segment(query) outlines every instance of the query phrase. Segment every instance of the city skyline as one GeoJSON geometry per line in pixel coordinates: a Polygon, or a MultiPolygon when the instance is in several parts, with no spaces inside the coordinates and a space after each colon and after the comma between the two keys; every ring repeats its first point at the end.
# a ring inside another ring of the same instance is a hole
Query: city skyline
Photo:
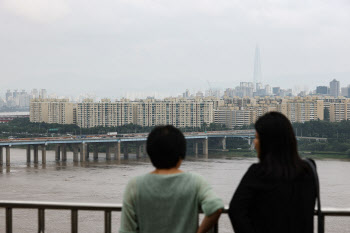
{"type": "Polygon", "coordinates": [[[0,108],[7,104],[7,106],[29,107],[29,100],[37,98],[64,99],[68,99],[75,102],[80,102],[86,99],[92,99],[95,101],[99,101],[106,98],[111,99],[128,99],[133,100],[150,98],[161,99],[172,97],[184,97],[186,98],[214,96],[220,98],[225,96],[232,97],[236,96],[239,97],[251,97],[258,96],[262,97],[267,96],[296,96],[319,95],[339,97],[344,96],[349,98],[350,94],[350,84],[340,85],[340,81],[333,79],[327,86],[317,85],[314,90],[302,90],[298,88],[294,89],[290,88],[284,89],[279,86],[275,87],[268,84],[260,83],[246,82],[242,82],[237,86],[232,88],[228,87],[222,89],[218,88],[212,88],[208,80],[209,88],[204,90],[184,89],[183,92],[175,95],[159,95],[156,93],[149,95],[144,95],[141,93],[126,93],[126,95],[118,97],[104,96],[98,96],[93,93],[84,93],[73,95],[58,95],[55,93],[48,92],[47,89],[39,89],[35,88],[30,91],[18,89],[8,90],[3,93],[0,89],[0,108]],[[332,83],[337,83],[337,90],[332,89],[332,83]],[[20,100],[20,96],[24,98],[24,100],[20,100]],[[17,96],[16,100],[11,98],[17,96]]]}
{"type": "Polygon", "coordinates": [[[98,96],[115,97],[125,96],[126,92],[165,95],[176,95],[186,89],[204,90],[208,88],[207,79],[215,88],[234,87],[241,82],[252,82],[254,62],[254,46],[259,43],[264,76],[263,82],[283,88],[294,88],[295,83],[301,89],[315,89],[314,83],[318,81],[322,85],[327,85],[329,79],[335,78],[344,84],[350,76],[349,52],[350,28],[350,5],[348,1],[337,0],[329,3],[315,0],[307,2],[280,2],[268,1],[263,4],[259,1],[230,1],[202,2],[195,0],[188,1],[164,2],[112,1],[104,0],[92,2],[88,5],[80,0],[72,2],[53,0],[49,5],[43,0],[32,0],[30,5],[24,0],[15,1],[5,0],[0,2],[0,50],[2,89],[14,89],[21,83],[20,89],[47,88],[48,92],[59,95],[71,95],[77,93],[93,93],[98,96]]]}

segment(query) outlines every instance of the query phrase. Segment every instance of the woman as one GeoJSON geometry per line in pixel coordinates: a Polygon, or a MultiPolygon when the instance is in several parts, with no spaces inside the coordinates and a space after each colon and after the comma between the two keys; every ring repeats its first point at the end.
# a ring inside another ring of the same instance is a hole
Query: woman
{"type": "Polygon", "coordinates": [[[240,183],[231,201],[229,209],[229,216],[235,233],[313,233],[313,216],[316,196],[315,185],[312,171],[308,164],[299,157],[297,150],[297,144],[293,129],[288,119],[280,113],[276,112],[269,112],[258,119],[255,125],[256,133],[256,137],[254,141],[259,162],[250,166],[240,183]]]}
{"type": "Polygon", "coordinates": [[[155,170],[148,174],[137,177],[129,181],[124,194],[120,233],[132,233],[136,232],[145,233],[204,233],[216,223],[224,206],[222,200],[216,196],[209,185],[201,176],[185,172],[179,169],[185,156],[186,148],[186,142],[184,136],[179,130],[169,125],[156,127],[149,135],[147,141],[147,151],[155,170]],[[201,225],[198,227],[198,208],[201,207],[205,215],[201,225]]]}

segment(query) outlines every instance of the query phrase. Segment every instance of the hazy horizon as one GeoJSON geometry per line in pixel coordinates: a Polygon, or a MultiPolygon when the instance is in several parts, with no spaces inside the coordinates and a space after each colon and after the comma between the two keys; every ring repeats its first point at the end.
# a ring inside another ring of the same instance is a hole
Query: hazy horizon
{"type": "Polygon", "coordinates": [[[209,89],[208,80],[213,88],[233,88],[241,82],[253,82],[254,54],[256,43],[260,46],[262,77],[262,83],[283,88],[313,89],[318,85],[328,85],[333,78],[339,80],[342,87],[350,84],[350,61],[348,57],[350,53],[350,3],[344,0],[328,1],[318,0],[285,2],[272,0],[266,1],[251,0],[245,1],[206,1],[192,0],[188,1],[120,0],[116,1],[108,0],[93,1],[88,4],[84,1],[50,0],[15,1],[9,0],[1,0],[0,5],[0,61],[2,65],[0,72],[3,93],[7,89],[22,89],[45,88],[50,93],[55,93],[59,96],[78,95],[82,93],[93,93],[99,97],[119,98],[129,93],[157,93],[161,96],[175,96],[187,90],[194,91],[209,89]]]}

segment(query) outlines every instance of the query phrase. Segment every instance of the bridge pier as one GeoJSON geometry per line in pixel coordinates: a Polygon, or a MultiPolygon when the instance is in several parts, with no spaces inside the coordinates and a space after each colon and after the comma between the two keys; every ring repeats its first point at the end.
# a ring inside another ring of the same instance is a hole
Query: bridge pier
{"type": "Polygon", "coordinates": [[[143,156],[146,157],[147,155],[147,146],[146,142],[144,143],[143,144],[143,156]]]}
{"type": "Polygon", "coordinates": [[[6,148],[6,166],[10,166],[10,147],[8,146],[4,147],[6,148]]]}
{"type": "Polygon", "coordinates": [[[255,147],[254,143],[251,143],[250,148],[250,150],[254,150],[255,148],[255,147]]]}
{"type": "Polygon", "coordinates": [[[38,145],[34,145],[33,147],[34,151],[34,164],[38,164],[38,145]]]}
{"type": "Polygon", "coordinates": [[[120,160],[121,150],[121,144],[119,140],[115,145],[115,149],[114,156],[115,159],[120,160]]]}
{"type": "Polygon", "coordinates": [[[138,160],[141,156],[142,150],[142,144],[137,143],[136,148],[136,157],[138,160]]]}
{"type": "Polygon", "coordinates": [[[94,148],[93,154],[93,158],[94,160],[98,160],[98,145],[96,144],[94,144],[93,150],[94,148]]]}
{"type": "Polygon", "coordinates": [[[78,158],[78,154],[79,146],[77,144],[73,144],[73,162],[78,162],[79,161],[78,158]]]}
{"type": "Polygon", "coordinates": [[[0,147],[0,166],[4,165],[3,164],[3,147],[0,147]]]}
{"type": "Polygon", "coordinates": [[[202,140],[203,148],[203,154],[205,158],[208,158],[208,138],[206,138],[202,140]]]}
{"type": "Polygon", "coordinates": [[[31,161],[31,146],[29,145],[27,145],[26,153],[27,159],[27,163],[30,163],[31,161]]]}
{"type": "Polygon", "coordinates": [[[87,145],[86,143],[82,143],[81,145],[80,152],[80,162],[85,162],[86,160],[87,145]]]}
{"type": "Polygon", "coordinates": [[[252,143],[252,142],[251,138],[248,138],[248,144],[251,145],[252,143]]]}
{"type": "Polygon", "coordinates": [[[124,145],[124,159],[128,159],[129,156],[128,151],[128,143],[125,142],[124,145]]]}
{"type": "Polygon", "coordinates": [[[106,160],[111,160],[110,149],[110,145],[108,144],[106,144],[106,160]]]}
{"type": "Polygon", "coordinates": [[[59,162],[60,160],[60,145],[56,145],[55,152],[55,158],[56,162],[59,162]]]}
{"type": "Polygon", "coordinates": [[[67,160],[67,146],[68,145],[64,144],[62,146],[62,162],[66,162],[67,160]]]}
{"type": "Polygon", "coordinates": [[[222,149],[225,150],[226,150],[226,135],[222,140],[222,149]]]}
{"type": "Polygon", "coordinates": [[[198,155],[198,142],[194,142],[193,144],[194,154],[197,158],[198,155]]]}
{"type": "Polygon", "coordinates": [[[90,153],[89,145],[88,144],[86,149],[86,153],[85,157],[86,155],[86,160],[89,160],[90,155],[89,157],[90,153]]]}
{"type": "Polygon", "coordinates": [[[41,145],[42,155],[42,164],[46,164],[46,145],[41,145]]]}

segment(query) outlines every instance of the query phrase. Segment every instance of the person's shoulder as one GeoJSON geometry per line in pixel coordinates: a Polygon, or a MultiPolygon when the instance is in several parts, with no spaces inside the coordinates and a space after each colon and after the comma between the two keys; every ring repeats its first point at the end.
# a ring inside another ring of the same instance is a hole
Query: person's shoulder
{"type": "Polygon", "coordinates": [[[144,181],[146,178],[147,180],[148,174],[144,174],[144,175],[135,176],[129,179],[127,186],[132,187],[136,187],[139,183],[144,181]]]}
{"type": "Polygon", "coordinates": [[[261,177],[261,165],[258,163],[255,163],[251,164],[245,173],[243,177],[244,180],[247,181],[251,181],[262,178],[261,177]]]}
{"type": "Polygon", "coordinates": [[[253,173],[255,174],[258,170],[259,172],[259,170],[261,166],[259,163],[254,163],[250,165],[247,171],[247,173],[253,173]]]}
{"type": "Polygon", "coordinates": [[[137,176],[130,178],[128,181],[127,185],[127,189],[129,189],[135,187],[137,183],[138,176],[137,176]]]}
{"type": "Polygon", "coordinates": [[[317,167],[316,163],[313,159],[309,158],[305,158],[307,159],[303,159],[304,162],[308,164],[309,164],[310,161],[316,169],[317,167]]]}
{"type": "Polygon", "coordinates": [[[184,172],[184,175],[188,177],[190,179],[192,179],[196,181],[201,181],[206,179],[201,175],[197,173],[193,172],[184,172]]]}
{"type": "Polygon", "coordinates": [[[206,178],[199,174],[194,172],[185,172],[184,176],[186,176],[186,179],[188,183],[193,185],[198,188],[202,187],[203,186],[208,186],[209,184],[206,178]]]}

